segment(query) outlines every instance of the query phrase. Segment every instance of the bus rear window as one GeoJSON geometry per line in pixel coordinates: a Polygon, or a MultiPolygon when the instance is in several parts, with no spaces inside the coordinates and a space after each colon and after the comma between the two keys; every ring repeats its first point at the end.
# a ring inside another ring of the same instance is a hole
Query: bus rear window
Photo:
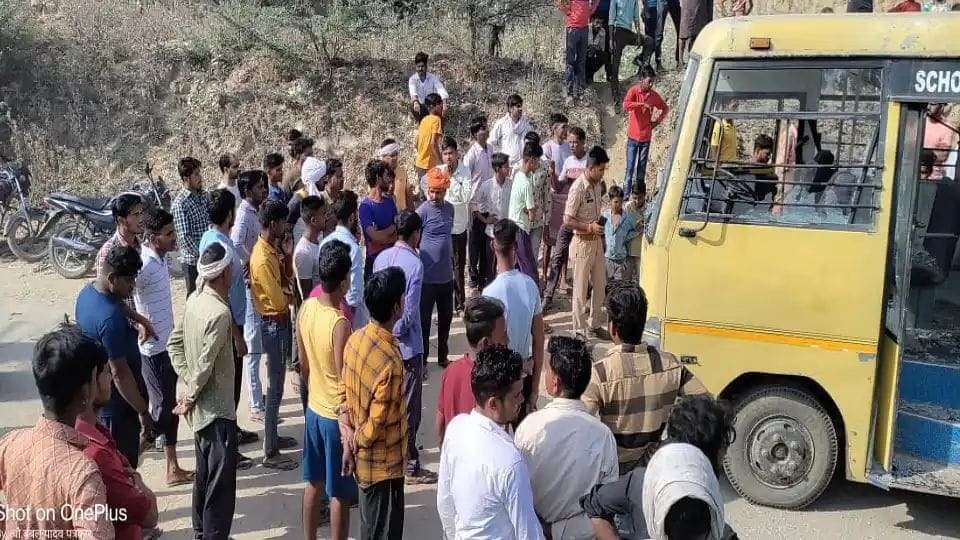
{"type": "Polygon", "coordinates": [[[700,121],[697,145],[684,192],[683,213],[686,219],[789,226],[872,229],[878,202],[881,167],[881,77],[879,68],[749,67],[726,62],[716,71],[706,109],[700,121]]]}

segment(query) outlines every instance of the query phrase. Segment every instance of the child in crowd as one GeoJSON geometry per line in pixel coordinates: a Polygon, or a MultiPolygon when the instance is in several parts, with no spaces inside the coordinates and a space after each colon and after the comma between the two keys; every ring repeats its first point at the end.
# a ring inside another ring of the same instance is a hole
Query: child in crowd
{"type": "Polygon", "coordinates": [[[624,207],[625,212],[634,214],[637,218],[636,235],[628,244],[628,257],[633,260],[636,273],[636,277],[639,281],[640,276],[641,254],[643,235],[645,224],[645,212],[646,194],[640,191],[635,187],[624,207]]]}
{"type": "Polygon", "coordinates": [[[638,215],[632,212],[624,212],[624,194],[622,189],[615,185],[608,190],[610,208],[604,210],[602,214],[604,220],[604,237],[606,245],[606,271],[608,281],[615,280],[620,280],[633,282],[636,278],[636,261],[629,253],[629,245],[632,240],[639,235],[638,215]]]}

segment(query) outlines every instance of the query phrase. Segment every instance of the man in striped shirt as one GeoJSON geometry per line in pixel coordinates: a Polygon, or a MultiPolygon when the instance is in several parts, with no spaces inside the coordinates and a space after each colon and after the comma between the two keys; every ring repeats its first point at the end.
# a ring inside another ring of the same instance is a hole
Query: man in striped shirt
{"type": "Polygon", "coordinates": [[[606,356],[593,364],[590,383],[581,398],[591,413],[599,413],[601,421],[611,429],[617,442],[620,471],[626,472],[638,465],[644,466],[657,447],[674,403],[682,396],[708,394],[707,390],[699,380],[671,354],[642,343],[642,336],[647,314],[647,303],[644,293],[636,283],[610,282],[607,288],[606,305],[610,320],[609,330],[616,346],[606,356]]]}
{"type": "Polygon", "coordinates": [[[202,184],[201,165],[200,161],[192,157],[186,157],[181,159],[178,165],[178,172],[184,185],[177,194],[172,204],[171,210],[173,215],[176,233],[179,240],[181,261],[183,265],[185,282],[188,296],[193,293],[196,288],[197,272],[197,263],[199,256],[199,244],[202,236],[207,229],[208,219],[207,201],[202,184]]]}
{"type": "Polygon", "coordinates": [[[166,461],[166,480],[169,487],[190,483],[193,479],[193,473],[182,469],[178,462],[176,453],[178,417],[172,413],[176,403],[177,376],[173,370],[166,345],[173,328],[173,308],[169,273],[165,256],[176,248],[176,237],[171,214],[159,207],[151,207],[144,218],[145,240],[141,250],[142,269],[137,277],[133,296],[137,311],[152,323],[156,336],[139,343],[142,364],[141,368],[149,399],[150,414],[163,438],[166,461]]]}

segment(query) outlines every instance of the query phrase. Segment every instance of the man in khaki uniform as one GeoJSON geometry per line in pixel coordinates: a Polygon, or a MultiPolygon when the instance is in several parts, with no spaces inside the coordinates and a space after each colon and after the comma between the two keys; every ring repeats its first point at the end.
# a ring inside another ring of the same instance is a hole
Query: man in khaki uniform
{"type": "Polygon", "coordinates": [[[601,237],[604,228],[598,221],[601,214],[601,182],[609,160],[606,152],[600,146],[595,146],[588,152],[587,167],[570,188],[564,212],[564,225],[575,233],[570,246],[570,257],[573,263],[573,331],[587,337],[608,338],[604,326],[603,306],[606,281],[604,249],[601,237]],[[588,287],[592,288],[589,326],[587,322],[586,306],[588,287]]]}
{"type": "Polygon", "coordinates": [[[602,422],[612,431],[617,442],[620,471],[625,473],[637,466],[644,466],[658,447],[673,406],[680,397],[709,393],[703,384],[673,355],[643,343],[642,336],[647,314],[647,302],[643,292],[635,282],[612,282],[606,300],[612,338],[616,346],[603,358],[593,363],[590,383],[581,397],[589,412],[599,415],[602,422]]]}

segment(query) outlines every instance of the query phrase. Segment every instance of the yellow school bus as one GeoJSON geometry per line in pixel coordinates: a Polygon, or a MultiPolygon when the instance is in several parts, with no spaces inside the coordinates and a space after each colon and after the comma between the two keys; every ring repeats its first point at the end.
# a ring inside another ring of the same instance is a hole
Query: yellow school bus
{"type": "Polygon", "coordinates": [[[724,459],[725,473],[736,490],[753,503],[796,509],[815,501],[840,470],[848,480],[960,497],[960,274],[953,265],[960,225],[960,193],[957,188],[957,130],[950,109],[960,98],[960,15],[946,14],[779,16],[725,19],[709,24],[695,42],[681,90],[674,144],[647,209],[640,278],[650,304],[645,338],[678,356],[716,394],[735,404],[737,434],[724,459]]]}

